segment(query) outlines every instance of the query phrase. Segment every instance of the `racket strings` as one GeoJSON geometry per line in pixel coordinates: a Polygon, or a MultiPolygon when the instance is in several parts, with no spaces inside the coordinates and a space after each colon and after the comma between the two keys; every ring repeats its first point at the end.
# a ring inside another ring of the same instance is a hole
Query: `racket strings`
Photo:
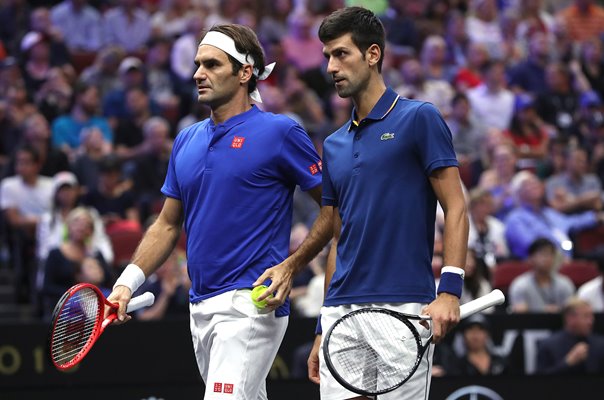
{"type": "Polygon", "coordinates": [[[398,385],[405,380],[413,371],[418,358],[420,344],[415,334],[405,322],[387,313],[369,312],[356,314],[352,317],[343,320],[332,330],[329,347],[329,351],[331,360],[343,379],[353,386],[367,392],[375,393],[385,391],[398,385]]]}
{"type": "Polygon", "coordinates": [[[96,329],[100,320],[99,315],[103,308],[99,306],[99,301],[97,293],[91,289],[83,289],[78,291],[72,296],[67,299],[60,312],[57,317],[55,327],[51,337],[51,355],[53,359],[59,366],[70,362],[83,350],[96,329]]]}

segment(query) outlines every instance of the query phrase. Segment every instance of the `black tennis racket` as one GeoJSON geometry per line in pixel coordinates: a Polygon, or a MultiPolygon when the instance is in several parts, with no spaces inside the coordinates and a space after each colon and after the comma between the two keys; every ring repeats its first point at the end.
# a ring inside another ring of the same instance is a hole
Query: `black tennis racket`
{"type": "MultiPolygon", "coordinates": [[[[402,313],[387,309],[371,307],[353,311],[338,319],[327,331],[323,347],[324,359],[329,370],[335,379],[348,390],[366,396],[375,396],[393,391],[408,381],[418,368],[424,355],[432,340],[432,334],[424,343],[413,321],[430,320],[429,316],[414,315],[402,313]]],[[[501,290],[495,290],[486,295],[460,306],[460,318],[464,318],[504,302],[505,298],[501,290]]]]}

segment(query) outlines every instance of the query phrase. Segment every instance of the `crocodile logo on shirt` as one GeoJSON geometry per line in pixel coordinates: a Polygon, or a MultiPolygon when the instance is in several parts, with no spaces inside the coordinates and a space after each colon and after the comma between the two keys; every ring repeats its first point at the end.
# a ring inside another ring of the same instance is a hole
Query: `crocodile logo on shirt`
{"type": "Polygon", "coordinates": [[[395,135],[394,133],[388,132],[387,133],[383,133],[380,138],[381,141],[390,140],[390,139],[394,139],[395,135]]]}

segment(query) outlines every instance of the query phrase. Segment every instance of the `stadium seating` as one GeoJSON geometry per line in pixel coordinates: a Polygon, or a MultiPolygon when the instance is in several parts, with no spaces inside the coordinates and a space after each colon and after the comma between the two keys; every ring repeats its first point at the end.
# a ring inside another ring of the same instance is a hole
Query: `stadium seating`
{"type": "Polygon", "coordinates": [[[559,272],[564,275],[570,278],[577,289],[583,284],[599,275],[599,271],[596,263],[592,261],[586,260],[574,260],[564,265],[560,268],[559,272]]]}
{"type": "Polygon", "coordinates": [[[530,270],[529,264],[524,261],[516,260],[506,260],[508,261],[503,261],[497,264],[494,269],[492,275],[492,285],[494,289],[500,289],[505,294],[506,294],[513,280],[518,276],[530,270]]]}

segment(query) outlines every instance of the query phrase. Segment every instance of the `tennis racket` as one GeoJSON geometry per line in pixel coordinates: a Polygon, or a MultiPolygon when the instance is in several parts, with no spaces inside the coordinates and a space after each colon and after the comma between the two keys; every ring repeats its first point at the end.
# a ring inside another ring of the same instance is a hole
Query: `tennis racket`
{"type": "MultiPolygon", "coordinates": [[[[383,308],[371,307],[353,311],[338,319],[327,331],[323,347],[324,360],[333,377],[348,390],[366,396],[375,396],[395,390],[409,380],[419,366],[422,358],[432,341],[432,333],[425,344],[413,321],[430,320],[429,316],[406,314],[383,308]]],[[[504,302],[505,298],[502,292],[497,289],[486,295],[460,306],[460,315],[461,319],[504,302]]]]}
{"type": "MultiPolygon", "coordinates": [[[[55,367],[60,370],[66,370],[75,366],[84,358],[109,324],[117,318],[118,305],[108,301],[97,286],[86,283],[82,283],[71,287],[60,299],[54,309],[48,339],[48,347],[51,360],[55,367]],[[105,306],[110,306],[112,313],[104,319],[105,306]]],[[[135,311],[143,307],[153,305],[155,296],[149,291],[141,295],[131,299],[126,309],[127,313],[135,311]]]]}

